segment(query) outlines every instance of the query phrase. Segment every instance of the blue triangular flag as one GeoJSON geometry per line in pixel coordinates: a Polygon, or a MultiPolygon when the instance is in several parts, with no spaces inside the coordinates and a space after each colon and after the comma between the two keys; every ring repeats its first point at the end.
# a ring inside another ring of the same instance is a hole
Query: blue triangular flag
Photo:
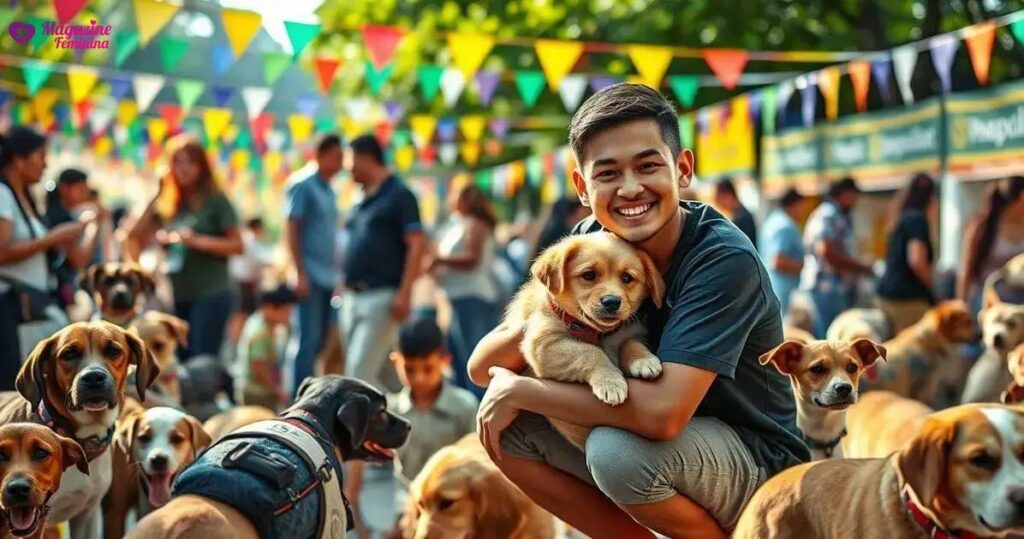
{"type": "Polygon", "coordinates": [[[131,88],[132,84],[130,77],[123,75],[113,75],[108,79],[111,89],[111,95],[114,99],[119,100],[123,99],[131,88]]]}
{"type": "Polygon", "coordinates": [[[887,104],[891,102],[890,75],[891,60],[888,58],[884,58],[872,62],[871,66],[872,72],[872,81],[878,85],[882,98],[887,104]]]}
{"type": "Polygon", "coordinates": [[[220,76],[228,72],[234,61],[234,56],[229,44],[215,44],[212,49],[212,65],[215,75],[220,76]]]}
{"type": "Polygon", "coordinates": [[[296,103],[296,107],[300,113],[310,117],[314,117],[316,112],[320,105],[320,100],[318,95],[306,93],[300,96],[296,103]]]}
{"type": "Polygon", "coordinates": [[[436,126],[436,131],[438,139],[444,142],[452,142],[456,136],[457,124],[456,119],[448,117],[439,119],[436,126]]]}
{"type": "Polygon", "coordinates": [[[214,86],[212,90],[213,98],[217,107],[225,107],[233,94],[233,88],[221,86],[214,86]]]}

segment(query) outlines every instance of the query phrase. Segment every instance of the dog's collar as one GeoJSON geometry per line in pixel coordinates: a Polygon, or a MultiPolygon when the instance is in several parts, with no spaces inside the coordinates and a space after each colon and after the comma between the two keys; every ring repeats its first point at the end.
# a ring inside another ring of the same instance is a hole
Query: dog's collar
{"type": "Polygon", "coordinates": [[[54,414],[50,411],[44,399],[39,402],[36,412],[40,422],[60,435],[73,439],[83,448],[88,461],[92,461],[101,455],[109,448],[114,428],[108,428],[104,435],[97,435],[82,439],[75,434],[73,425],[64,417],[54,414]]]}
{"type": "Polygon", "coordinates": [[[613,331],[601,332],[575,317],[560,307],[553,301],[549,301],[549,305],[551,309],[560,319],[565,324],[569,334],[575,338],[586,343],[595,345],[599,344],[600,340],[610,334],[613,331]]]}
{"type": "Polygon", "coordinates": [[[933,521],[914,501],[909,491],[909,487],[904,487],[901,491],[901,497],[909,515],[921,530],[931,539],[978,539],[974,533],[967,531],[950,531],[933,521]]]}
{"type": "Polygon", "coordinates": [[[826,458],[831,458],[835,449],[843,438],[847,435],[847,430],[844,428],[840,434],[834,439],[827,441],[822,441],[814,439],[804,435],[804,443],[811,449],[822,450],[826,458]]]}

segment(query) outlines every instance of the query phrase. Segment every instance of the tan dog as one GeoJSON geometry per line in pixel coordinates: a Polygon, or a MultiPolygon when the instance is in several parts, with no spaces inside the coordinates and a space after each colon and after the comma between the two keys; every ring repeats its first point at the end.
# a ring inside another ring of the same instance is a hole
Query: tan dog
{"type": "Polygon", "coordinates": [[[845,458],[879,458],[886,457],[903,447],[913,437],[928,415],[935,411],[917,400],[901,396],[889,391],[871,391],[862,395],[858,402],[846,412],[846,423],[847,435],[842,441],[841,446],[845,458]]]}
{"type": "Polygon", "coordinates": [[[959,344],[976,341],[977,329],[965,303],[957,300],[943,302],[927,312],[919,322],[909,327],[883,345],[888,352],[886,363],[878,365],[865,379],[868,390],[885,389],[919,400],[930,405],[947,399],[948,386],[964,378],[966,363],[959,351],[959,344]]]}
{"type": "MultiPolygon", "coordinates": [[[[602,232],[568,237],[547,249],[534,263],[531,269],[532,279],[513,298],[505,318],[507,324],[522,324],[525,328],[521,349],[528,365],[537,376],[558,381],[588,383],[596,397],[608,405],[618,405],[628,397],[625,373],[638,378],[651,379],[661,375],[661,363],[642,342],[643,328],[631,321],[645,299],[650,298],[660,307],[664,291],[662,277],[648,256],[612,234],[602,232]]],[[[558,421],[551,421],[554,427],[581,448],[590,430],[558,421]]]]}
{"type": "Polygon", "coordinates": [[[1024,465],[1018,458],[1024,439],[1024,407],[982,404],[960,406],[930,415],[907,445],[889,458],[832,460],[800,465],[780,472],[760,487],[741,516],[734,538],[810,537],[821,538],[1007,537],[1024,533],[1024,465]]]}
{"type": "Polygon", "coordinates": [[[145,404],[177,407],[181,408],[181,389],[179,379],[179,364],[177,354],[178,345],[187,346],[189,327],[187,322],[174,316],[157,311],[145,311],[134,321],[132,326],[152,353],[160,369],[161,374],[155,382],[145,404]]]}
{"type": "Polygon", "coordinates": [[[857,402],[859,380],[864,371],[871,368],[879,359],[885,360],[886,349],[867,339],[861,339],[851,343],[831,341],[811,341],[805,342],[787,341],[760,357],[761,364],[773,363],[780,372],[790,378],[797,404],[797,423],[804,435],[804,439],[811,451],[813,460],[843,457],[842,449],[836,450],[847,431],[845,423],[846,409],[857,402]]]}
{"type": "Polygon", "coordinates": [[[260,406],[251,405],[247,406],[237,406],[214,416],[203,423],[203,430],[215,441],[241,427],[263,420],[276,418],[277,414],[273,410],[260,406]]]}
{"type": "Polygon", "coordinates": [[[490,460],[476,435],[470,433],[457,443],[442,449],[432,456],[411,484],[407,509],[402,519],[402,534],[404,539],[439,539],[453,537],[488,539],[542,539],[555,537],[555,522],[552,516],[533,502],[505,477],[490,460]]]}
{"type": "Polygon", "coordinates": [[[88,462],[82,447],[74,440],[59,435],[47,427],[32,423],[11,423],[0,426],[0,481],[0,512],[4,518],[0,528],[0,537],[13,537],[37,539],[43,536],[51,496],[59,489],[62,476],[67,468],[74,466],[83,474],[89,474],[88,462]]]}
{"type": "Polygon", "coordinates": [[[1012,380],[1005,390],[1000,394],[1000,402],[1007,404],[1019,403],[1024,401],[1024,344],[1021,344],[1008,354],[1008,365],[1012,380]]]}
{"type": "Polygon", "coordinates": [[[86,270],[80,280],[80,288],[89,294],[96,304],[100,319],[113,323],[123,328],[130,326],[137,313],[140,298],[146,295],[152,296],[155,291],[155,282],[149,273],[136,264],[111,262],[102,264],[94,264],[86,270]]]}
{"type": "Polygon", "coordinates": [[[979,319],[985,351],[970,370],[961,399],[962,402],[994,402],[1012,381],[1007,365],[1009,351],[1024,342],[1024,306],[995,301],[989,302],[979,314],[979,319]]]}
{"type": "Polygon", "coordinates": [[[859,339],[868,339],[878,343],[892,338],[892,331],[890,323],[881,309],[873,308],[853,308],[840,313],[827,329],[826,339],[837,341],[853,341],[859,339]]]}
{"type": "Polygon", "coordinates": [[[44,424],[78,442],[83,448],[89,461],[90,475],[71,469],[63,477],[60,489],[51,499],[50,522],[70,521],[71,538],[99,538],[102,533],[100,503],[111,483],[111,456],[109,444],[120,409],[124,401],[129,368],[135,366],[137,374],[136,391],[143,395],[159,374],[159,369],[142,340],[117,326],[106,322],[73,323],[37,345],[19,373],[16,384],[19,393],[0,393],[0,424],[17,421],[30,421],[44,424]]]}

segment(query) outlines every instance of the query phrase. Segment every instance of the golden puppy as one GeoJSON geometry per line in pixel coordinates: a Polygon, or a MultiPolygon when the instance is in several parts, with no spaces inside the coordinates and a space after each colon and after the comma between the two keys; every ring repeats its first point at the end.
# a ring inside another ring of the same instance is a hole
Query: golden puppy
{"type": "Polygon", "coordinates": [[[187,346],[189,327],[187,322],[174,316],[157,311],[145,311],[133,323],[133,327],[153,354],[160,369],[161,374],[152,387],[152,392],[147,402],[152,404],[177,407],[181,407],[181,389],[178,375],[179,365],[177,355],[178,345],[187,346]]]}
{"type": "Polygon", "coordinates": [[[102,264],[95,264],[86,269],[80,280],[80,288],[89,294],[96,304],[100,319],[113,323],[123,328],[127,328],[136,316],[140,297],[153,294],[155,290],[155,281],[141,266],[131,263],[110,262],[102,264]]]}
{"type": "MultiPolygon", "coordinates": [[[[610,233],[601,232],[567,237],[549,248],[534,262],[531,269],[532,279],[513,298],[505,318],[507,324],[521,324],[525,327],[521,350],[532,372],[540,377],[559,381],[588,383],[597,398],[610,405],[618,405],[628,397],[625,373],[638,378],[651,379],[661,375],[661,363],[642,342],[643,328],[633,318],[645,299],[650,298],[659,308],[665,291],[662,277],[649,257],[610,233]]],[[[581,448],[590,430],[558,421],[552,421],[553,426],[575,444],[581,448]]]]}
{"type": "Polygon", "coordinates": [[[74,466],[83,474],[89,474],[88,462],[82,447],[74,440],[59,435],[47,427],[31,423],[10,423],[0,427],[0,504],[0,512],[4,518],[0,528],[0,537],[41,538],[45,529],[50,497],[59,489],[62,475],[67,468],[74,466]]]}
{"type": "Polygon", "coordinates": [[[1018,403],[1024,401],[1024,344],[1021,344],[1008,354],[1008,365],[1012,380],[1011,382],[1001,395],[1000,401],[1006,404],[1018,403]]]}
{"type": "Polygon", "coordinates": [[[490,460],[475,434],[469,434],[455,444],[442,449],[432,456],[410,486],[408,505],[401,524],[403,539],[477,538],[482,539],[542,539],[555,537],[555,523],[553,517],[533,502],[505,477],[490,460]]]}
{"type": "Polygon", "coordinates": [[[914,435],[929,414],[934,413],[933,409],[916,400],[901,396],[895,393],[883,390],[864,393],[856,404],[849,408],[846,413],[846,424],[847,436],[842,439],[841,446],[845,458],[880,458],[885,457],[902,448],[914,435]]]}
{"type": "Polygon", "coordinates": [[[978,315],[982,333],[982,341],[985,348],[984,352],[972,366],[967,378],[960,402],[992,402],[998,400],[999,395],[1012,381],[1007,367],[1008,353],[1024,341],[1024,305],[1016,305],[999,301],[990,302],[978,315]]]}
{"type": "Polygon", "coordinates": [[[927,312],[922,319],[883,344],[888,353],[886,363],[878,365],[865,378],[867,390],[885,389],[919,400],[930,405],[946,400],[949,385],[963,380],[966,364],[959,350],[961,344],[975,341],[977,337],[977,328],[965,303],[957,300],[943,302],[927,312]]]}
{"type": "Polygon", "coordinates": [[[892,337],[892,331],[889,321],[881,309],[873,308],[854,308],[841,312],[827,329],[826,338],[830,340],[841,341],[852,341],[863,338],[878,342],[882,342],[892,337]]]}
{"type": "Polygon", "coordinates": [[[905,447],[888,458],[830,460],[796,466],[778,473],[759,488],[742,514],[734,538],[812,537],[821,538],[1007,537],[1024,533],[1024,466],[1018,457],[1024,440],[1024,407],[989,404],[975,404],[956,407],[930,415],[905,447]]]}
{"type": "Polygon", "coordinates": [[[215,441],[239,428],[259,421],[276,418],[277,414],[273,411],[261,406],[237,406],[214,416],[203,423],[203,430],[215,441]]]}
{"type": "Polygon", "coordinates": [[[843,457],[842,450],[835,450],[846,433],[846,409],[858,401],[858,383],[863,372],[870,368],[880,359],[885,360],[887,350],[867,339],[861,339],[852,343],[815,340],[805,342],[787,341],[760,357],[761,364],[772,362],[781,373],[790,377],[797,405],[797,423],[804,435],[804,439],[811,451],[813,460],[843,457]]]}

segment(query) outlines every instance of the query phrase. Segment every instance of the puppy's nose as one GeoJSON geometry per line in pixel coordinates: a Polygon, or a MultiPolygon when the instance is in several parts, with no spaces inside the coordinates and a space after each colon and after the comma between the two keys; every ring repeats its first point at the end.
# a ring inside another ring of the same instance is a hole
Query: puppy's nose
{"type": "Polygon", "coordinates": [[[1010,502],[1015,505],[1018,511],[1024,510],[1024,488],[1013,488],[1008,491],[1007,497],[1010,502]]]}
{"type": "Polygon", "coordinates": [[[6,494],[10,503],[16,503],[27,502],[30,495],[32,487],[28,479],[18,478],[8,482],[5,488],[6,494]]]}
{"type": "Polygon", "coordinates": [[[167,470],[169,460],[167,456],[162,454],[158,454],[150,457],[149,460],[150,465],[154,472],[162,472],[167,470]]]}
{"type": "Polygon", "coordinates": [[[850,395],[852,393],[853,385],[846,383],[841,383],[834,386],[833,390],[837,395],[845,397],[850,395]]]}
{"type": "Polygon", "coordinates": [[[993,339],[993,343],[996,348],[1001,349],[1005,348],[1005,337],[1001,334],[996,334],[993,339]]]}
{"type": "Polygon", "coordinates": [[[617,296],[612,295],[608,295],[600,298],[600,302],[602,309],[608,312],[615,312],[619,310],[621,306],[621,299],[617,296]]]}
{"type": "Polygon", "coordinates": [[[106,376],[103,372],[96,370],[91,370],[81,375],[81,381],[85,388],[92,389],[98,389],[104,387],[106,380],[106,376]]]}

